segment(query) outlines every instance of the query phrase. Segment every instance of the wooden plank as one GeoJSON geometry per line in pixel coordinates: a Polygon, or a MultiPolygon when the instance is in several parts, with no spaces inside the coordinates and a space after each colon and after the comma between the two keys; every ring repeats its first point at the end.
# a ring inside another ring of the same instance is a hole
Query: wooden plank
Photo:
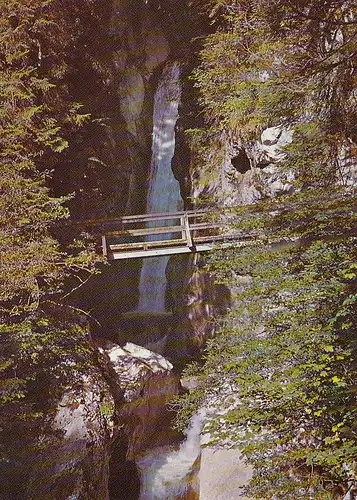
{"type": "Polygon", "coordinates": [[[225,225],[221,224],[203,223],[195,223],[190,225],[191,232],[193,230],[216,229],[225,227],[223,226],[225,225]]]}
{"type": "MultiPolygon", "coordinates": [[[[132,218],[128,219],[124,218],[117,221],[110,221],[111,224],[120,223],[123,225],[130,225],[142,223],[153,222],[158,222],[174,220],[179,219],[184,215],[180,213],[169,213],[166,215],[162,215],[150,214],[133,219],[132,218]]],[[[199,218],[207,214],[195,214],[197,213],[191,215],[191,218],[199,218]]]]}
{"type": "Polygon", "coordinates": [[[212,211],[206,209],[204,210],[191,210],[187,211],[167,212],[157,213],[145,214],[129,216],[124,216],[118,219],[124,222],[139,221],[137,220],[147,219],[151,220],[153,219],[158,220],[163,219],[178,218],[184,215],[191,217],[202,216],[212,211]]]}
{"type": "Polygon", "coordinates": [[[238,232],[240,233],[223,233],[218,235],[202,236],[197,236],[194,240],[198,242],[221,241],[232,240],[236,241],[240,241],[245,242],[243,241],[257,239],[262,237],[262,234],[256,233],[248,233],[242,234],[242,232],[238,232]]]}
{"type": "Polygon", "coordinates": [[[184,217],[182,216],[180,217],[181,229],[181,234],[182,240],[186,240],[186,236],[185,225],[184,217]]]}
{"type": "Polygon", "coordinates": [[[241,234],[237,235],[231,234],[226,234],[222,233],[224,234],[209,236],[199,236],[195,238],[196,243],[197,242],[205,242],[224,241],[229,240],[240,241],[244,241],[247,239],[252,239],[251,235],[244,236],[241,234]]]}
{"type": "Polygon", "coordinates": [[[97,218],[82,220],[70,221],[72,220],[63,221],[66,223],[76,225],[96,225],[109,224],[122,223],[126,224],[130,223],[145,222],[151,220],[163,220],[182,217],[182,215],[187,214],[189,218],[194,217],[200,217],[208,213],[212,213],[212,209],[200,209],[198,210],[192,210],[172,212],[168,212],[148,214],[139,214],[135,215],[118,217],[110,218],[97,218]]]}
{"type": "MultiPolygon", "coordinates": [[[[186,232],[184,217],[180,217],[182,222],[180,225],[172,226],[160,226],[151,228],[135,229],[128,229],[117,231],[108,231],[105,233],[107,237],[110,236],[143,236],[161,234],[175,233],[182,232],[186,232]]],[[[198,230],[215,229],[222,228],[221,224],[196,223],[189,226],[191,230],[198,230]]]]}
{"type": "Polygon", "coordinates": [[[158,256],[166,256],[187,253],[198,253],[232,246],[237,247],[254,246],[259,243],[255,240],[246,240],[248,241],[235,242],[237,243],[228,242],[217,244],[214,243],[198,244],[194,247],[182,246],[170,248],[162,248],[146,250],[140,250],[125,252],[113,252],[111,257],[113,260],[117,260],[137,258],[142,258],[158,256]]]}
{"type": "Polygon", "coordinates": [[[135,219],[122,219],[118,222],[122,223],[123,225],[140,224],[138,223],[155,222],[168,221],[173,220],[180,219],[181,215],[179,214],[170,214],[170,216],[166,216],[162,215],[163,216],[157,216],[154,214],[150,216],[150,214],[146,215],[148,216],[141,216],[141,218],[135,219]]]}
{"type": "Polygon", "coordinates": [[[107,237],[110,236],[147,236],[160,234],[181,233],[181,226],[161,226],[159,227],[139,229],[129,229],[118,231],[110,231],[105,233],[107,237]]]}
{"type": "MultiPolygon", "coordinates": [[[[171,246],[178,246],[185,243],[190,247],[194,246],[192,239],[181,238],[179,239],[164,240],[154,241],[141,241],[129,243],[116,244],[112,244],[108,245],[111,251],[133,251],[137,249],[149,249],[157,247],[159,248],[161,247],[163,248],[171,246]],[[188,244],[190,241],[191,245],[188,244]]],[[[237,236],[243,241],[250,237],[251,240],[251,234],[245,238],[241,233],[239,235],[235,234],[225,234],[210,236],[199,236],[194,239],[196,243],[207,243],[216,241],[220,242],[228,240],[237,240],[237,236]]]]}
{"type": "Polygon", "coordinates": [[[113,244],[109,245],[110,250],[113,251],[121,250],[123,251],[133,249],[133,250],[143,248],[162,247],[175,245],[179,245],[186,242],[186,240],[180,239],[175,239],[171,240],[166,240],[147,242],[139,242],[123,244],[113,244]]]}
{"type": "MultiPolygon", "coordinates": [[[[146,251],[142,250],[127,252],[113,252],[112,257],[114,260],[151,257],[158,256],[164,256],[181,254],[186,253],[193,253],[193,250],[186,245],[184,246],[171,248],[151,249],[146,251]]],[[[212,245],[201,245],[198,251],[202,252],[204,251],[208,251],[212,249],[212,245]]]]}

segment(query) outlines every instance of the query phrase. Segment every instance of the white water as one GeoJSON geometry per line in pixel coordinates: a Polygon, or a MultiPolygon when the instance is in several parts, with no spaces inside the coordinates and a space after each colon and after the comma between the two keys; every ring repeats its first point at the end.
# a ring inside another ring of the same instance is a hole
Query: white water
{"type": "MultiPolygon", "coordinates": [[[[174,177],[171,166],[175,148],[175,127],[178,116],[178,108],[181,98],[180,65],[176,62],[165,67],[155,95],[153,115],[153,132],[152,153],[147,206],[146,213],[167,212],[183,209],[179,183],[174,177]]],[[[167,283],[165,273],[169,257],[152,257],[144,259],[140,280],[139,290],[140,296],[137,310],[143,312],[150,311],[161,312],[165,311],[165,292],[167,283]]],[[[171,237],[167,234],[166,238],[171,237]]]]}
{"type": "Polygon", "coordinates": [[[177,451],[168,452],[163,450],[161,452],[153,452],[137,462],[141,475],[141,487],[140,500],[171,500],[182,497],[186,492],[189,485],[185,478],[190,474],[193,465],[200,453],[200,434],[204,422],[205,410],[201,409],[197,414],[192,417],[189,428],[186,432],[186,438],[181,444],[177,451]]]}
{"type": "MultiPolygon", "coordinates": [[[[178,63],[174,63],[165,67],[155,95],[153,117],[153,132],[152,153],[147,206],[146,213],[168,212],[180,210],[183,204],[180,195],[180,187],[172,172],[172,163],[175,147],[175,127],[178,116],[178,109],[181,96],[180,71],[178,63]]],[[[202,410],[192,418],[184,440],[175,452],[172,447],[159,448],[150,452],[137,462],[140,472],[141,479],[140,500],[171,500],[182,497],[186,492],[189,485],[189,475],[196,460],[200,453],[200,433],[203,425],[204,414],[202,410]]],[[[153,257],[144,259],[139,286],[140,297],[137,311],[144,312],[165,312],[165,294],[167,283],[165,272],[169,257],[153,257]]],[[[174,235],[166,235],[167,239],[174,235]]],[[[169,221],[166,225],[173,225],[169,221]]]]}

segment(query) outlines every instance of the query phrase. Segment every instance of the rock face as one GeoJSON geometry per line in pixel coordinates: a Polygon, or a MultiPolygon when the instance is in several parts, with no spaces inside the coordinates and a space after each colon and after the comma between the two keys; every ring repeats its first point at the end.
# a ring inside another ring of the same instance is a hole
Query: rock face
{"type": "MultiPolygon", "coordinates": [[[[124,485],[128,488],[125,498],[138,498],[132,493],[139,488],[139,478],[134,461],[151,449],[160,446],[164,446],[178,441],[180,437],[176,432],[167,430],[173,413],[167,410],[167,404],[173,396],[179,392],[180,386],[178,377],[172,374],[172,364],[163,357],[153,352],[129,342],[121,347],[109,341],[105,341],[98,346],[101,370],[93,369],[85,375],[78,374],[72,387],[65,391],[55,410],[44,442],[43,451],[33,460],[30,490],[33,498],[40,497],[47,500],[80,500],[109,499],[109,483],[112,483],[112,491],[118,491],[118,484],[124,485]],[[115,482],[108,472],[111,463],[114,477],[121,475],[115,482]]],[[[115,494],[111,494],[110,498],[116,498],[115,494]]]]}
{"type": "Polygon", "coordinates": [[[99,373],[93,369],[91,373],[77,377],[76,388],[70,388],[64,392],[48,430],[48,435],[43,437],[43,451],[36,457],[30,486],[31,498],[41,498],[50,500],[54,498],[59,500],[76,499],[90,500],[95,498],[108,499],[108,489],[110,446],[113,435],[113,423],[112,419],[115,409],[115,402],[106,383],[99,373]],[[52,441],[45,445],[50,435],[52,441]]]}
{"type": "Polygon", "coordinates": [[[245,499],[243,487],[247,485],[252,476],[252,471],[246,467],[242,460],[240,451],[231,449],[221,449],[203,448],[201,455],[201,462],[199,474],[200,488],[200,498],[206,500],[232,500],[245,499]]]}
{"type": "Polygon", "coordinates": [[[118,120],[112,125],[113,149],[113,155],[122,150],[119,160],[125,167],[125,183],[128,190],[128,195],[125,210],[126,214],[143,212],[146,202],[145,194],[146,188],[146,181],[150,160],[152,117],[152,104],[156,81],[155,72],[159,70],[168,58],[170,51],[169,42],[162,28],[155,9],[150,8],[147,3],[139,1],[134,4],[126,0],[114,0],[110,25],[110,32],[115,38],[120,40],[120,44],[112,53],[112,59],[113,67],[110,78],[110,85],[116,97],[117,104],[118,120]]]}
{"type": "Polygon", "coordinates": [[[131,402],[140,396],[144,385],[153,375],[160,374],[169,374],[174,366],[162,356],[149,350],[132,343],[126,343],[123,348],[109,341],[105,341],[105,348],[99,346],[99,350],[109,358],[110,365],[114,370],[117,376],[116,383],[124,389],[123,397],[125,402],[131,402]]]}
{"type": "Polygon", "coordinates": [[[291,142],[291,135],[290,131],[277,127],[270,127],[263,131],[258,142],[243,144],[235,138],[223,132],[215,146],[217,151],[212,153],[212,163],[216,172],[211,174],[208,180],[202,179],[202,173],[193,170],[191,174],[192,178],[192,192],[193,198],[198,199],[207,195],[220,206],[232,206],[252,204],[265,197],[275,197],[291,190],[289,174],[282,177],[282,174],[277,172],[276,164],[284,158],[283,147],[291,142]]]}
{"type": "Polygon", "coordinates": [[[167,405],[174,395],[178,394],[180,389],[179,378],[172,373],[173,365],[162,356],[132,343],[128,343],[122,348],[110,342],[102,351],[109,359],[111,365],[117,376],[116,382],[122,388],[124,403],[119,412],[119,420],[124,426],[124,432],[127,438],[128,446],[126,458],[131,461],[136,459],[149,449],[169,444],[178,440],[180,436],[175,432],[170,430],[168,424],[173,416],[173,412],[168,412],[167,405]]]}
{"type": "Polygon", "coordinates": [[[186,364],[188,360],[198,358],[202,352],[207,339],[212,337],[215,332],[215,318],[224,314],[230,304],[230,293],[226,287],[213,284],[211,278],[201,267],[202,262],[199,257],[190,258],[179,256],[171,259],[167,270],[173,311],[174,311],[172,329],[169,334],[165,353],[170,359],[174,359],[177,364],[186,364]]]}

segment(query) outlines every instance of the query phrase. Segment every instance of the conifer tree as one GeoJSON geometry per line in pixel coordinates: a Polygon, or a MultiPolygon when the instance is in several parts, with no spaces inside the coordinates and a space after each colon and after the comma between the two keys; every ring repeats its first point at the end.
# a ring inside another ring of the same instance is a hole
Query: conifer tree
{"type": "Polygon", "coordinates": [[[0,419],[0,460],[3,494],[15,498],[27,498],[27,475],[32,473],[24,464],[32,452],[36,456],[40,430],[50,417],[56,401],[67,383],[74,384],[79,373],[91,364],[91,351],[87,340],[88,330],[82,316],[61,299],[69,291],[68,286],[82,281],[94,271],[98,258],[94,252],[94,245],[81,237],[77,230],[65,235],[63,222],[69,215],[65,197],[59,198],[54,196],[49,186],[52,166],[68,145],[67,137],[88,118],[81,111],[80,105],[71,99],[66,81],[68,56],[78,35],[80,17],[73,16],[73,12],[79,5],[67,10],[70,5],[54,0],[0,1],[0,205],[0,419]],[[66,247],[55,238],[56,234],[69,243],[66,247]],[[10,494],[6,489],[6,477],[9,489],[20,488],[10,494]]]}

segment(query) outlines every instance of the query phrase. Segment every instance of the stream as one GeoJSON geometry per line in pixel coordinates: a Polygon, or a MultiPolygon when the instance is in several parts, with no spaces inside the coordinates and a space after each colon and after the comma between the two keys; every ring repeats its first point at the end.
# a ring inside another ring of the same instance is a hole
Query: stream
{"type": "MultiPolygon", "coordinates": [[[[183,201],[180,195],[180,186],[173,174],[171,165],[175,150],[175,128],[178,117],[178,112],[181,96],[180,67],[177,61],[167,65],[164,69],[155,94],[153,114],[153,129],[152,152],[147,203],[147,213],[174,212],[183,208],[183,201]]],[[[187,497],[187,493],[193,480],[190,477],[195,462],[200,453],[200,434],[203,423],[203,414],[199,413],[193,417],[185,434],[185,438],[179,447],[167,446],[148,451],[144,456],[137,460],[141,478],[140,500],[173,500],[187,497]]],[[[165,297],[167,284],[166,269],[170,257],[152,257],[144,259],[140,278],[139,291],[140,295],[137,313],[162,313],[166,312],[165,303],[165,297]]],[[[160,237],[161,239],[174,237],[170,234],[160,237]]]]}
{"type": "Polygon", "coordinates": [[[184,498],[192,484],[192,478],[189,477],[195,462],[200,454],[200,434],[204,421],[204,411],[202,410],[191,418],[190,425],[186,431],[184,440],[177,451],[165,450],[157,450],[149,454],[141,460],[137,462],[141,476],[141,487],[140,500],[170,500],[184,498]]]}

